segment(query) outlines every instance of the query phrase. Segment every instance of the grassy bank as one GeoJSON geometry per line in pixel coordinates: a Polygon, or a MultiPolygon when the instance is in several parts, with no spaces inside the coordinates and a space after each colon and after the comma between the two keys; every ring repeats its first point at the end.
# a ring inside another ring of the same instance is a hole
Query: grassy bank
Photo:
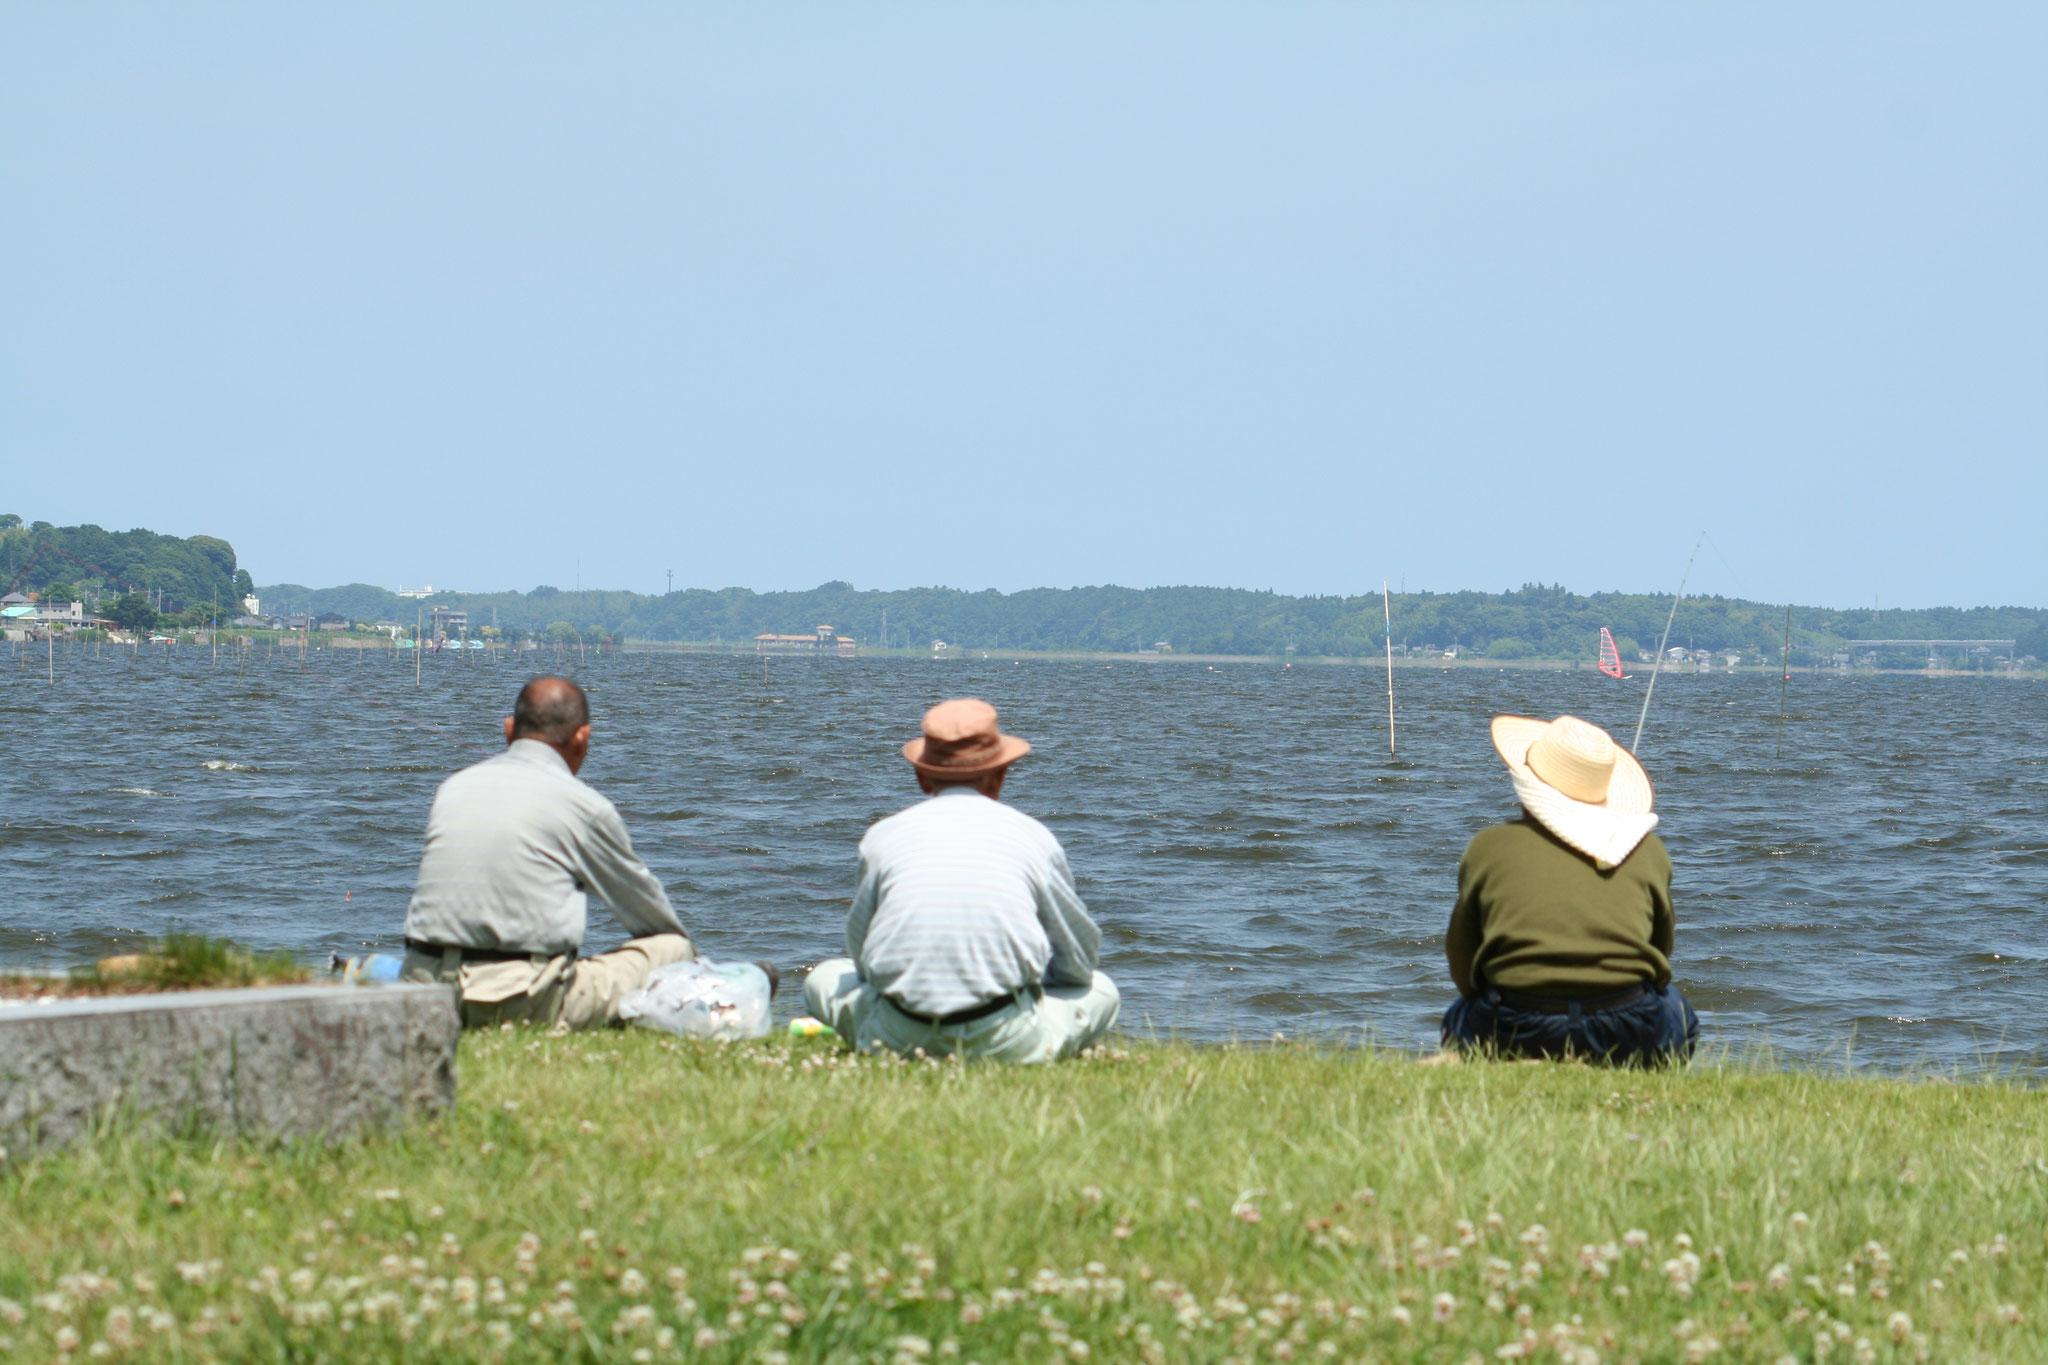
{"type": "Polygon", "coordinates": [[[1722,1070],[1652,1076],[1512,1064],[1427,1068],[1357,1052],[1151,1047],[1036,1072],[856,1061],[813,1043],[710,1048],[637,1032],[568,1038],[507,1031],[464,1040],[459,1111],[407,1135],[335,1148],[123,1139],[20,1162],[0,1175],[0,1343],[9,1357],[179,1359],[1084,1361],[1363,1360],[2048,1360],[2048,1122],[2041,1093],[2002,1084],[1906,1083],[1722,1070]]]}
{"type": "Polygon", "coordinates": [[[139,952],[106,958],[62,976],[45,973],[0,973],[0,998],[36,999],[251,987],[301,983],[310,979],[310,971],[288,952],[250,953],[223,939],[193,934],[172,934],[139,952]]]}

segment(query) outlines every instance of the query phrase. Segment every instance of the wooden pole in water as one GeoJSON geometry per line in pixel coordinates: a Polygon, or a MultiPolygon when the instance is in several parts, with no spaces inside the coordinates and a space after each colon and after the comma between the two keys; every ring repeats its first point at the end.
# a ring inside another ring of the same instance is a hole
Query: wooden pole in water
{"type": "Polygon", "coordinates": [[[1638,748],[1657,678],[1660,673],[1676,611],[1682,598],[1689,571],[1706,534],[1703,530],[1688,561],[1672,605],[1658,650],[1651,679],[1646,689],[1645,699],[1639,717],[1638,725],[1630,749],[1633,754],[1638,748]]]}
{"type": "Polygon", "coordinates": [[[1391,624],[1390,601],[1386,583],[1383,579],[1383,611],[1386,627],[1386,643],[1385,647],[1389,732],[1389,749],[1390,759],[1396,753],[1395,733],[1394,687],[1391,657],[1391,624]]]}
{"type": "Polygon", "coordinates": [[[423,608],[416,606],[415,673],[415,680],[416,690],[421,686],[421,657],[424,642],[421,633],[423,629],[423,608]]]}
{"type": "Polygon", "coordinates": [[[54,629],[46,634],[48,660],[48,684],[54,688],[54,629]]]}
{"type": "Polygon", "coordinates": [[[1782,760],[1782,744],[1784,731],[1786,702],[1786,686],[1789,681],[1789,638],[1791,625],[1792,607],[1787,604],[1783,647],[1781,654],[1781,703],[1777,750],[1777,757],[1782,760]]]}

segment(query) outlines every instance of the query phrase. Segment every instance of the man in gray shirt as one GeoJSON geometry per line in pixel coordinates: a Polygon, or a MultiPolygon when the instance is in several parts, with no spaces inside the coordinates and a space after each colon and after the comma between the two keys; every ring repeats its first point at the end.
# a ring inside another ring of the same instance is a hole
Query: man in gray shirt
{"type": "Polygon", "coordinates": [[[1096,968],[1101,933],[1088,915],[1059,842],[1043,824],[999,800],[1008,767],[1030,750],[1027,741],[999,732],[996,709],[979,699],[957,699],[936,705],[924,716],[922,736],[903,749],[929,798],[873,825],[860,843],[857,887],[846,929],[849,956],[818,964],[806,981],[808,1010],[855,1047],[1033,1063],[1068,1056],[1098,1041],[1115,1024],[1121,1001],[1114,983],[1096,968]]]}
{"type": "Polygon", "coordinates": [[[553,676],[537,678],[525,685],[505,726],[506,752],[455,773],[441,784],[428,816],[423,857],[405,925],[407,949],[401,980],[445,982],[459,986],[465,1026],[528,1022],[586,1028],[617,1022],[619,1002],[660,966],[696,957],[660,882],[636,854],[617,808],[576,776],[588,752],[591,729],[586,695],[573,681],[553,676]],[[613,952],[578,959],[593,890],[634,937],[613,952]]]}

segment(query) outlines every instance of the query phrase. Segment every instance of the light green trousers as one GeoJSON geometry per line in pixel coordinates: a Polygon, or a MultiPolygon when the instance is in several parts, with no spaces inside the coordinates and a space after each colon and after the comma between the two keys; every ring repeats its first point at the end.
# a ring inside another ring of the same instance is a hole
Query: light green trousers
{"type": "Polygon", "coordinates": [[[812,970],[803,988],[807,1010],[859,1051],[883,1049],[905,1056],[921,1049],[926,1056],[942,1058],[950,1056],[1024,1064],[1046,1062],[1069,1057],[1101,1040],[1113,1027],[1120,1013],[1120,994],[1111,979],[1098,970],[1087,987],[1048,987],[1041,998],[1028,997],[1006,1008],[962,1024],[941,1026],[904,1014],[862,979],[850,958],[825,960],[812,970]]]}

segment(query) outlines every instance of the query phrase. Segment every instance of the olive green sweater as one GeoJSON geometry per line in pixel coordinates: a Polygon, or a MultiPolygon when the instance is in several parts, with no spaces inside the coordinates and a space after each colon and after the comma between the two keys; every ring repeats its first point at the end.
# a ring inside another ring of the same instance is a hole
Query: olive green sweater
{"type": "Polygon", "coordinates": [[[1526,994],[1565,998],[1609,993],[1637,984],[1668,984],[1675,923],[1671,892],[1671,862],[1662,840],[1651,832],[1621,864],[1605,872],[1533,820],[1526,818],[1483,830],[1471,840],[1459,867],[1459,894],[1446,937],[1446,955],[1459,993],[1473,997],[1489,985],[1526,994]]]}

